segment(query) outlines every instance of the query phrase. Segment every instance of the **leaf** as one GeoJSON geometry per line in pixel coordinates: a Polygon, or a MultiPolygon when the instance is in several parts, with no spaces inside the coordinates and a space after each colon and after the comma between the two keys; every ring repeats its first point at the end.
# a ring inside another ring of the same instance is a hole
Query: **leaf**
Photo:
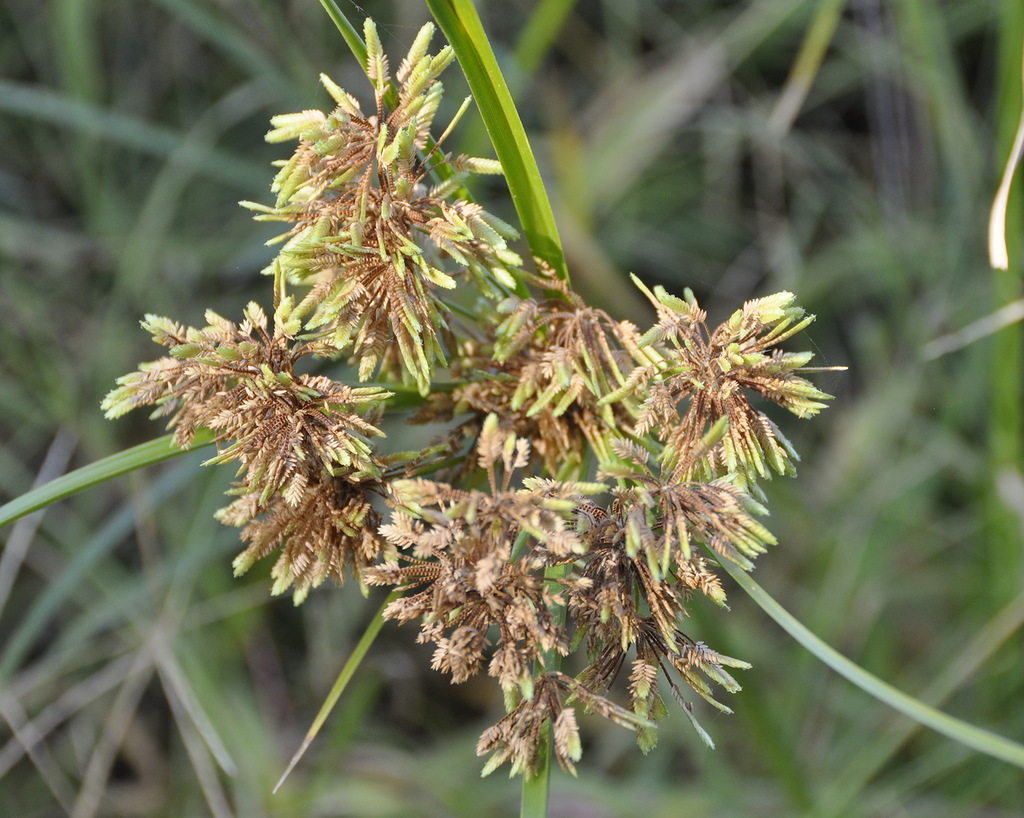
{"type": "Polygon", "coordinates": [[[475,8],[471,0],[427,0],[427,5],[455,53],[464,73],[504,171],[523,230],[535,260],[550,267],[559,278],[568,283],[569,274],[547,192],[521,120],[475,8]]]}
{"type": "MultiPolygon", "coordinates": [[[[110,456],[87,466],[78,469],[28,492],[0,507],[0,528],[30,513],[91,487],[121,475],[165,460],[186,452],[173,444],[173,435],[167,435],[110,456]]],[[[210,444],[213,438],[213,433],[202,429],[196,436],[191,451],[210,444]]]]}
{"type": "Polygon", "coordinates": [[[317,735],[378,635],[383,625],[384,619],[383,615],[385,608],[401,596],[401,589],[396,589],[389,594],[367,627],[352,653],[341,670],[302,742],[272,791],[276,794],[317,735]]]}
{"type": "Polygon", "coordinates": [[[958,719],[938,710],[882,681],[839,653],[815,635],[778,603],[746,573],[726,560],[718,560],[718,564],[731,575],[740,587],[788,633],[823,663],[876,699],[917,722],[973,749],[1024,769],[1024,746],[1011,740],[958,719]]]}

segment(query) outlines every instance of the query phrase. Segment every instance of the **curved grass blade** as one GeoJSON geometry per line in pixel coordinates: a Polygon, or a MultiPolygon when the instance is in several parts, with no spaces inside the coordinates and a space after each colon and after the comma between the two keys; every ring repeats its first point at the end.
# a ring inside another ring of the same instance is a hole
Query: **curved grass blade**
{"type": "Polygon", "coordinates": [[[0,507],[0,528],[26,515],[93,486],[121,475],[205,446],[212,442],[213,433],[206,430],[200,430],[191,449],[183,450],[173,444],[173,435],[167,435],[120,452],[69,473],[22,495],[0,507]]]}
{"type": "Polygon", "coordinates": [[[389,594],[367,627],[352,653],[340,672],[301,744],[273,789],[274,794],[278,791],[317,735],[381,630],[384,621],[383,614],[386,607],[401,595],[401,589],[396,589],[389,594]]]}
{"type": "MultiPolygon", "coordinates": [[[[969,642],[956,648],[957,662],[948,663],[920,692],[919,698],[931,705],[938,705],[952,696],[999,650],[1005,650],[1024,625],[1024,589],[1008,605],[979,630],[969,642]]],[[[918,729],[918,724],[900,720],[900,724],[894,724],[874,734],[870,742],[866,744],[845,764],[843,774],[822,790],[817,812],[821,816],[841,816],[849,813],[857,799],[876,775],[895,764],[895,755],[918,729]]]]}
{"type": "Polygon", "coordinates": [[[453,48],[464,73],[503,169],[527,241],[536,262],[551,268],[560,279],[569,282],[569,274],[550,203],[537,163],[527,138],[525,130],[475,8],[471,0],[426,0],[427,5],[446,38],[453,48]]]}
{"type": "Polygon", "coordinates": [[[868,672],[838,652],[816,636],[777,602],[742,569],[723,559],[718,562],[754,601],[791,636],[821,661],[852,683],[883,703],[921,724],[980,752],[1024,769],[1024,746],[1016,742],[950,716],[897,689],[868,672]]]}
{"type": "MultiPolygon", "coordinates": [[[[1021,112],[1010,153],[1002,174],[1001,181],[991,207],[988,231],[988,241],[990,264],[995,270],[1007,270],[1009,266],[1009,258],[1006,237],[1007,210],[1014,173],[1024,153],[1024,106],[1021,112]]],[[[1024,53],[1022,53],[1021,74],[1024,83],[1024,53]]]]}

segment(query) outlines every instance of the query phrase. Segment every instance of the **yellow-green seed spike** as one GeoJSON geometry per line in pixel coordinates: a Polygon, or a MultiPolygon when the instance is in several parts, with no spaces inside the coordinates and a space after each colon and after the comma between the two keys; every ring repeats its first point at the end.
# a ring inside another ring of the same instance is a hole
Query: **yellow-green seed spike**
{"type": "Polygon", "coordinates": [[[388,78],[389,80],[387,63],[374,21],[370,18],[366,18],[364,25],[364,37],[367,49],[367,74],[377,91],[382,94],[385,92],[388,78]]]}

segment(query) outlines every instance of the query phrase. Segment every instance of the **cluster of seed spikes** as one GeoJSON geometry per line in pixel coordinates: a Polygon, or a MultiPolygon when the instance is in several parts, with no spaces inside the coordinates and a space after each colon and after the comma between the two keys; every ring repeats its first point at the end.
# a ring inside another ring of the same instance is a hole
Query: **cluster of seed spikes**
{"type": "Polygon", "coordinates": [[[812,355],[781,352],[776,346],[811,322],[787,292],[748,302],[713,331],[689,291],[681,298],[636,282],[658,314],[647,331],[593,308],[546,270],[530,274],[506,244],[516,232],[466,198],[462,184],[469,172],[501,172],[495,161],[444,154],[429,133],[442,94],[438,75],[453,60],[450,49],[428,55],[432,26],[424,26],[392,81],[373,23],[366,21],[367,72],[374,89],[374,111],[366,116],[355,99],[324,77],[337,108],[275,117],[268,139],[300,141],[274,180],[274,206],[248,204],[264,218],[289,223],[283,246],[266,272],[274,277],[274,320],[252,303],[238,325],[210,312],[201,330],[149,315],[143,325],[170,353],[121,378],[103,404],[110,418],[144,405],[169,418],[179,446],[189,446],[200,427],[212,430],[220,451],[210,462],[240,464],[232,502],[218,513],[224,523],[240,527],[246,547],[233,563],[237,574],[276,551],[273,593],[292,589],[297,603],[328,578],[402,589],[384,616],[420,624],[419,640],[434,644],[433,666],[457,683],[485,670],[504,690],[507,714],[482,735],[478,749],[490,770],[508,761],[514,773],[536,773],[548,742],[562,767],[571,771],[581,752],[575,708],[595,712],[634,730],[645,753],[653,747],[667,689],[706,741],[684,687],[721,709],[711,688],[739,689],[726,667],[748,667],[687,636],[680,626],[697,594],[725,607],[725,595],[714,568],[723,559],[746,567],[775,540],[759,522],[758,480],[794,473],[795,452],[774,423],[749,401],[753,394],[805,418],[819,412],[828,397],[800,376],[812,355]],[[450,433],[417,452],[387,455],[379,447],[382,419],[398,389],[420,402],[412,422],[449,423],[450,433]],[[376,376],[379,385],[353,386],[296,368],[307,355],[314,362],[347,361],[360,382],[376,376]],[[611,700],[621,676],[626,704],[611,700]],[[460,276],[474,286],[451,292],[460,276]]]}

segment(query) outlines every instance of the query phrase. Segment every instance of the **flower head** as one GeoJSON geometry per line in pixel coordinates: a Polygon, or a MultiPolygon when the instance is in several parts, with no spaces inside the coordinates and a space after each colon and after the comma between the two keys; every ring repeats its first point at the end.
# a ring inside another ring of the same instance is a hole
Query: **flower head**
{"type": "Polygon", "coordinates": [[[451,362],[455,385],[451,390],[432,393],[430,403],[416,416],[420,423],[470,414],[461,426],[466,436],[475,439],[485,418],[493,413],[500,416],[503,429],[531,442],[531,454],[550,475],[578,470],[586,452],[593,450],[603,462],[611,457],[610,441],[632,433],[633,418],[626,402],[602,403],[601,398],[624,385],[622,370],[631,363],[623,339],[637,333],[629,322],[616,322],[604,311],[587,307],[578,296],[555,279],[543,279],[539,282],[562,290],[562,298],[545,299],[508,297],[497,308],[501,322],[489,328],[487,342],[475,345],[451,362]]]}
{"type": "Polygon", "coordinates": [[[277,493],[266,503],[242,484],[233,492],[242,495],[216,514],[223,524],[241,527],[241,539],[249,545],[233,561],[235,576],[243,574],[257,561],[275,551],[281,552],[270,574],[274,580],[272,594],[279,594],[293,587],[295,604],[301,603],[311,591],[329,578],[342,585],[348,572],[363,584],[367,569],[393,550],[377,531],[382,518],[372,504],[372,495],[384,493],[383,485],[377,480],[358,481],[322,474],[319,481],[305,484],[287,497],[277,493]]]}
{"type": "Polygon", "coordinates": [[[170,415],[177,445],[189,446],[200,426],[214,430],[221,451],[207,463],[239,462],[240,481],[231,492],[239,497],[218,514],[223,523],[244,526],[241,537],[251,544],[235,563],[238,573],[275,548],[283,551],[274,573],[277,594],[294,583],[297,602],[329,575],[340,582],[347,567],[357,575],[377,558],[385,546],[374,531],[379,519],[364,496],[368,486],[380,492],[381,464],[368,441],[383,434],[374,423],[375,407],[392,394],[379,388],[347,386],[322,376],[298,374],[294,366],[302,357],[321,351],[320,343],[295,341],[288,333],[287,309],[281,310],[272,333],[263,310],[251,303],[240,325],[208,312],[206,328],[187,328],[152,315],[143,324],[159,344],[169,347],[170,355],[141,365],[138,371],[123,376],[102,404],[109,418],[119,416],[136,407],[156,405],[155,415],[170,415]]]}
{"type": "Polygon", "coordinates": [[[287,240],[268,271],[288,282],[312,286],[300,307],[309,329],[358,362],[362,379],[379,370],[389,376],[412,381],[426,394],[433,365],[446,361],[442,336],[446,328],[446,308],[438,290],[454,289],[457,280],[443,268],[442,259],[451,259],[492,295],[514,285],[513,273],[522,261],[505,243],[517,234],[514,229],[476,204],[457,197],[463,182],[470,173],[501,173],[500,164],[493,160],[443,154],[429,134],[443,91],[438,77],[454,58],[450,46],[431,57],[426,50],[434,28],[424,25],[393,80],[373,23],[366,20],[367,71],[374,88],[374,113],[364,114],[357,100],[323,75],[321,79],[338,106],[329,114],[314,110],[274,117],[268,141],[300,140],[294,155],[281,166],[271,190],[278,195],[274,207],[245,203],[262,214],[256,218],[290,222],[295,225],[280,238],[287,240]]]}
{"type": "Polygon", "coordinates": [[[773,348],[805,327],[815,318],[793,305],[794,295],[784,292],[748,302],[712,332],[705,325],[706,315],[688,291],[685,300],[671,295],[659,286],[652,292],[633,278],[658,310],[658,321],[631,350],[636,364],[623,388],[604,399],[610,402],[630,397],[641,402],[636,431],[641,435],[652,431],[667,447],[663,461],[677,479],[710,479],[732,473],[748,484],[773,473],[794,475],[796,452],[771,418],[750,403],[752,393],[778,404],[801,417],[811,417],[826,406],[828,396],[798,374],[813,357],[812,353],[789,353],[773,348]],[[714,426],[723,419],[728,424],[717,433],[714,426]]]}
{"type": "Polygon", "coordinates": [[[499,637],[487,667],[507,691],[528,684],[534,664],[545,652],[567,653],[569,640],[553,612],[563,603],[558,587],[573,587],[574,580],[545,580],[545,568],[572,561],[584,547],[568,522],[568,514],[588,486],[529,478],[521,488],[511,488],[511,476],[529,462],[529,443],[501,431],[493,414],[485,425],[479,447],[479,461],[490,477],[491,492],[468,490],[421,479],[395,482],[392,522],[380,528],[381,535],[395,547],[397,559],[367,572],[369,583],[404,587],[412,591],[390,605],[384,616],[404,622],[422,618],[421,641],[435,642],[434,668],[450,673],[455,681],[463,681],[482,667],[486,650],[492,646],[489,630],[495,627],[499,637]],[[505,466],[500,483],[496,472],[498,464],[505,466]]]}
{"type": "Polygon", "coordinates": [[[419,623],[419,641],[433,644],[432,666],[458,683],[484,672],[497,679],[505,695],[507,714],[481,736],[477,753],[490,755],[485,773],[508,761],[514,773],[538,773],[550,732],[553,757],[570,773],[581,756],[577,706],[633,729],[644,753],[654,747],[666,686],[706,742],[686,690],[725,712],[715,689],[740,690],[728,669],[749,666],[716,652],[684,630],[689,606],[701,596],[725,608],[725,593],[715,570],[725,559],[746,568],[776,540],[756,518],[765,511],[748,493],[770,474],[793,474],[794,449],[758,405],[773,402],[802,417],[817,414],[828,397],[802,377],[811,354],[782,352],[777,346],[811,322],[787,292],[752,300],[712,331],[689,290],[683,299],[637,283],[657,310],[657,323],[646,332],[590,306],[550,269],[528,274],[508,244],[516,231],[469,199],[461,185],[470,173],[501,173],[497,161],[444,153],[431,135],[452,50],[427,53],[433,26],[423,27],[393,77],[372,20],[364,28],[373,104],[368,110],[327,77],[321,77],[335,108],[274,116],[268,141],[299,143],[274,177],[274,205],[247,204],[261,219],[286,223],[279,253],[266,271],[274,276],[274,322],[253,302],[237,325],[210,311],[201,329],[149,315],[143,325],[169,353],[121,378],[102,404],[109,418],[146,405],[168,418],[178,446],[189,446],[202,426],[212,431],[219,450],[207,463],[237,463],[236,481],[217,519],[238,529],[245,548],[233,562],[238,575],[273,553],[273,594],[291,590],[297,603],[328,579],[394,587],[401,592],[384,610],[385,618],[419,623]],[[408,385],[401,409],[420,404],[413,420],[452,422],[442,441],[411,452],[385,455],[375,445],[392,391],[373,386],[356,387],[311,371],[311,362],[343,357],[358,367],[357,379],[408,385]],[[585,653],[585,667],[575,678],[562,671],[559,659],[577,650],[585,653]],[[450,296],[460,277],[474,285],[477,310],[450,296]],[[612,702],[613,682],[625,674],[627,707],[612,702]]]}

